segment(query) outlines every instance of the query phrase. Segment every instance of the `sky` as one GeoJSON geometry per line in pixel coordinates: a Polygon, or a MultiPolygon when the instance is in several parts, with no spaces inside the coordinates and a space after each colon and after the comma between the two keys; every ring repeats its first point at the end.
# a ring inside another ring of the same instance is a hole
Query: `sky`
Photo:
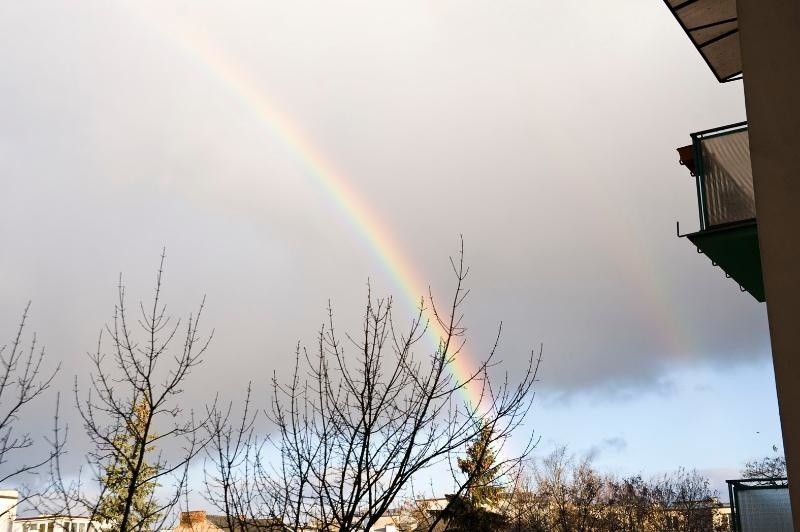
{"type": "MultiPolygon", "coordinates": [[[[205,324],[215,339],[186,391],[186,403],[201,406],[213,392],[235,401],[251,379],[264,402],[271,374],[286,375],[297,343],[313,344],[330,300],[340,329],[358,328],[368,279],[377,295],[394,295],[397,313],[409,317],[420,295],[446,297],[454,284],[448,261],[464,238],[471,294],[465,307],[469,355],[473,361],[485,355],[502,321],[499,357],[512,376],[542,344],[544,356],[535,405],[525,426],[540,435],[539,456],[564,443],[576,453],[593,453],[599,470],[651,475],[683,466],[705,472],[722,491],[724,478],[735,478],[745,461],[769,454],[781,441],[765,309],[676,234],[697,229],[694,181],[678,162],[675,148],[690,143],[689,133],[746,119],[741,81],[720,85],[659,0],[462,2],[301,2],[3,2],[0,9],[0,342],[10,340],[25,304],[32,300],[29,328],[62,368],[53,389],[69,395],[74,377],[85,383],[88,352],[96,347],[98,331],[112,316],[119,273],[123,274],[130,300],[149,299],[162,247],[166,248],[165,299],[175,316],[187,316],[206,295],[205,324]]],[[[52,414],[52,399],[32,406],[20,424],[41,435],[52,414]]]]}

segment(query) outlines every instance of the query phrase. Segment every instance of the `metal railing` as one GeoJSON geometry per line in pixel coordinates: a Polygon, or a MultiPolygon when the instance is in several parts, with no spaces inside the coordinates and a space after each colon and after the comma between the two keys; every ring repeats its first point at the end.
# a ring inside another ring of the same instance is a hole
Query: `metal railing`
{"type": "Polygon", "coordinates": [[[755,205],[753,187],[752,170],[750,164],[749,137],[746,121],[691,134],[693,159],[692,164],[696,181],[700,226],[702,230],[755,219],[755,205]]]}
{"type": "Polygon", "coordinates": [[[789,532],[793,531],[791,507],[787,478],[764,478],[727,480],[731,509],[731,524],[733,532],[789,532]]]}

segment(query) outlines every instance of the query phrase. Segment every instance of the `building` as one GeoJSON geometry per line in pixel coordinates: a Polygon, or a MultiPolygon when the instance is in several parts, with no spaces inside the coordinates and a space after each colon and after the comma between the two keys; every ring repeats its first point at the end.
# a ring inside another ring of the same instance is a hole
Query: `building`
{"type": "MultiPolygon", "coordinates": [[[[209,532],[226,531],[230,532],[229,521],[225,515],[208,515],[206,511],[200,510],[196,510],[180,513],[178,526],[171,530],[174,532],[209,532]]],[[[243,519],[233,518],[237,521],[235,527],[237,531],[267,532],[272,530],[279,531],[285,530],[285,526],[279,520],[257,519],[243,519]]]]}
{"type": "Polygon", "coordinates": [[[429,525],[435,518],[448,504],[448,496],[439,498],[421,498],[408,501],[398,508],[392,509],[381,515],[375,524],[367,532],[407,532],[419,529],[427,530],[429,525]]]}
{"type": "Polygon", "coordinates": [[[16,517],[17,505],[19,501],[19,493],[15,490],[0,490],[0,532],[13,532],[13,524],[16,517]]]}
{"type": "Polygon", "coordinates": [[[13,532],[98,532],[102,528],[91,522],[90,517],[80,516],[56,515],[40,515],[38,516],[17,518],[14,522],[13,528],[13,532]]]}
{"type": "MultiPolygon", "coordinates": [[[[583,515],[582,524],[592,530],[630,530],[635,527],[641,532],[673,532],[689,530],[696,532],[731,532],[731,506],[720,502],[717,498],[681,502],[665,507],[650,502],[648,507],[605,502],[595,503],[582,507],[571,504],[563,506],[551,499],[539,496],[531,492],[518,492],[514,496],[500,500],[494,508],[495,514],[506,521],[507,530],[552,530],[565,526],[577,525],[576,517],[583,515]],[[632,522],[627,518],[637,513],[638,520],[632,522]]],[[[407,502],[402,507],[385,513],[368,532],[409,532],[417,530],[427,530],[433,519],[443,511],[449,501],[448,497],[435,499],[419,499],[407,502]]],[[[437,530],[447,530],[446,519],[439,523],[437,530]]]]}
{"type": "Polygon", "coordinates": [[[380,517],[374,525],[370,528],[368,532],[409,532],[418,529],[418,522],[413,516],[406,512],[401,510],[390,510],[380,517]]]}
{"type": "MultiPolygon", "coordinates": [[[[703,224],[702,217],[712,195],[698,198],[701,211],[701,232],[721,229],[715,233],[695,234],[693,241],[703,240],[698,247],[711,256],[715,253],[725,255],[727,264],[711,259],[719,265],[747,291],[751,290],[733,269],[746,269],[739,254],[755,242],[758,249],[758,265],[763,287],[763,299],[766,303],[791,502],[795,530],[800,530],[800,481],[793,487],[792,480],[800,477],[800,385],[800,329],[797,325],[797,303],[800,299],[800,277],[797,273],[800,260],[800,97],[800,1],[789,0],[663,0],[719,82],[743,79],[747,117],[747,143],[752,175],[752,199],[756,214],[748,231],[743,225],[735,231],[703,224]]],[[[757,291],[750,291],[758,300],[757,291]]]]}
{"type": "Polygon", "coordinates": [[[717,499],[707,501],[696,501],[688,506],[678,505],[665,511],[668,527],[667,531],[662,531],[657,528],[652,528],[653,532],[663,532],[690,530],[701,532],[730,532],[732,528],[731,505],[720,503],[717,499]]]}

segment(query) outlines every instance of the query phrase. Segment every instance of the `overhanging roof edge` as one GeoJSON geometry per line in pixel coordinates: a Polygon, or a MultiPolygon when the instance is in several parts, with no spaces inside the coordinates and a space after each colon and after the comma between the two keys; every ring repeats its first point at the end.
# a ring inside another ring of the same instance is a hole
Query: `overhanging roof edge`
{"type": "MultiPolygon", "coordinates": [[[[726,19],[709,24],[690,29],[684,23],[678,14],[678,10],[695,3],[699,0],[688,0],[675,6],[671,6],[668,0],[663,0],[664,4],[671,13],[693,45],[715,77],[720,83],[725,83],[741,79],[743,72],[739,70],[724,77],[720,76],[714,66],[702,50],[703,47],[716,41],[714,39],[708,42],[700,43],[696,42],[691,33],[691,31],[718,24],[732,22],[737,20],[736,18],[730,19],[726,19]]],[[[728,37],[734,34],[738,33],[738,25],[736,29],[726,33],[721,38],[728,37]]]]}

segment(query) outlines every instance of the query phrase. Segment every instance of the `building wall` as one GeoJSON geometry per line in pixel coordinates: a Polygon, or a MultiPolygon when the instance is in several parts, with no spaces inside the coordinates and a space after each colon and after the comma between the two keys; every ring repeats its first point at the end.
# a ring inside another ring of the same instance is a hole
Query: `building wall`
{"type": "Polygon", "coordinates": [[[16,507],[19,500],[19,493],[15,490],[0,490],[0,532],[12,532],[14,520],[16,519],[16,507]]]}
{"type": "Polygon", "coordinates": [[[737,0],[738,21],[741,45],[744,89],[749,128],[760,250],[776,382],[794,518],[794,530],[800,530],[800,385],[800,329],[797,318],[800,299],[800,51],[800,2],[796,0],[737,0]]]}
{"type": "Polygon", "coordinates": [[[173,529],[173,532],[213,532],[221,530],[207,519],[207,513],[204,511],[181,512],[179,523],[177,527],[173,529]]]}
{"type": "Polygon", "coordinates": [[[13,525],[13,532],[92,532],[94,529],[90,525],[90,519],[86,517],[52,516],[39,516],[28,518],[20,518],[15,521],[13,525]]]}

